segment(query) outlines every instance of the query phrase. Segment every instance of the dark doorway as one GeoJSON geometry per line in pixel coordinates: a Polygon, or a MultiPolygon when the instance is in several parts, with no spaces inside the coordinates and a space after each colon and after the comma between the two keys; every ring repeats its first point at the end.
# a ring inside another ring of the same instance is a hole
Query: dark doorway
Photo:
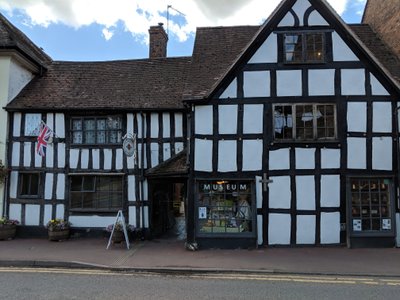
{"type": "Polygon", "coordinates": [[[151,233],[153,238],[170,238],[182,240],[186,238],[186,222],[185,218],[186,198],[186,183],[156,180],[150,182],[151,202],[151,233]]]}

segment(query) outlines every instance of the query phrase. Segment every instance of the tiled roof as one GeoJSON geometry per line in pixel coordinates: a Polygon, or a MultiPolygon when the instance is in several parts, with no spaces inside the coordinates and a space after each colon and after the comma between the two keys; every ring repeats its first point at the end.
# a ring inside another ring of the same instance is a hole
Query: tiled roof
{"type": "Polygon", "coordinates": [[[39,109],[54,110],[89,109],[93,110],[132,109],[172,109],[183,108],[182,95],[187,71],[191,61],[190,57],[134,60],[98,62],[53,62],[43,76],[35,78],[7,107],[7,109],[39,109]]]}
{"type": "Polygon", "coordinates": [[[146,176],[151,177],[157,177],[161,176],[163,177],[167,176],[176,177],[180,177],[187,176],[188,172],[187,159],[187,151],[185,150],[179,153],[173,157],[164,162],[157,166],[146,171],[146,176]]]}
{"type": "Polygon", "coordinates": [[[192,59],[193,59],[189,77],[190,81],[186,84],[184,99],[200,99],[207,96],[214,84],[224,76],[226,72],[245,49],[260,27],[258,26],[236,26],[232,27],[206,27],[197,29],[192,59]]]}
{"type": "Polygon", "coordinates": [[[43,50],[38,47],[23,33],[17,28],[13,25],[0,13],[0,45],[1,49],[15,49],[21,52],[21,53],[37,63],[38,64],[44,67],[49,64],[52,60],[43,50]]]}
{"type": "Polygon", "coordinates": [[[350,25],[350,27],[353,31],[367,47],[373,54],[383,65],[391,74],[396,80],[400,82],[400,58],[396,56],[382,40],[378,36],[371,28],[368,24],[358,24],[354,25],[350,25]]]}

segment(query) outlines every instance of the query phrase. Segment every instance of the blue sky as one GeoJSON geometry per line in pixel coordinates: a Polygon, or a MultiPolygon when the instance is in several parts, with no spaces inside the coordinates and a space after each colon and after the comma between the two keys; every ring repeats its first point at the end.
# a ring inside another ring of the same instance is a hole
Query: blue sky
{"type": "MultiPolygon", "coordinates": [[[[84,61],[148,58],[147,32],[149,27],[160,22],[167,23],[167,6],[172,5],[168,10],[169,16],[169,33],[168,56],[190,56],[192,52],[195,28],[201,26],[257,25],[262,23],[270,14],[280,1],[274,0],[195,0],[188,1],[176,0],[56,0],[49,1],[44,0],[0,0],[0,12],[4,15],[33,41],[55,60],[84,61]]],[[[347,23],[359,23],[362,15],[366,0],[327,0],[347,23]]]]}

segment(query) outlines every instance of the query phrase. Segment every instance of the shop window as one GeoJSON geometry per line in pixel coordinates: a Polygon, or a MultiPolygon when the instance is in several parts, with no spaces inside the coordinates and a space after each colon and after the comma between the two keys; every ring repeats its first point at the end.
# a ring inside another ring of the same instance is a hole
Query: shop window
{"type": "Polygon", "coordinates": [[[351,185],[350,189],[351,195],[351,230],[355,233],[372,232],[387,232],[392,231],[392,212],[391,189],[390,180],[386,179],[351,179],[351,185]]]}
{"type": "Polygon", "coordinates": [[[291,33],[289,34],[285,34],[283,38],[284,42],[284,63],[321,63],[325,62],[324,33],[291,33]]]}
{"type": "Polygon", "coordinates": [[[19,182],[19,196],[22,198],[37,198],[39,195],[39,190],[40,178],[39,173],[20,173],[19,182]]]}
{"type": "Polygon", "coordinates": [[[325,140],[336,139],[336,106],[332,104],[284,104],[282,105],[274,105],[274,134],[275,140],[294,140],[298,141],[321,140],[325,140]]]}
{"type": "Polygon", "coordinates": [[[255,209],[253,203],[253,198],[252,185],[251,181],[237,181],[231,180],[229,181],[199,181],[197,185],[198,191],[198,201],[197,201],[199,233],[204,234],[249,234],[254,233],[255,227],[255,209]]]}
{"type": "Polygon", "coordinates": [[[108,117],[94,117],[76,118],[72,118],[71,123],[71,134],[72,144],[120,144],[122,140],[122,118],[118,116],[110,116],[108,117]]]}
{"type": "Polygon", "coordinates": [[[123,198],[123,180],[121,176],[91,176],[87,175],[83,176],[74,175],[70,177],[70,186],[71,210],[82,211],[117,211],[122,208],[123,198]]]}

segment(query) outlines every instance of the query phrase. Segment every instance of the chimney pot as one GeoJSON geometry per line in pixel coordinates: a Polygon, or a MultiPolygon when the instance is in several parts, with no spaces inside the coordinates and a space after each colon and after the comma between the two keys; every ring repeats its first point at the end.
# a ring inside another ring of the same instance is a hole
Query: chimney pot
{"type": "Polygon", "coordinates": [[[158,23],[158,25],[156,26],[151,26],[149,30],[149,35],[150,39],[149,46],[149,57],[152,58],[165,58],[167,55],[167,48],[168,36],[163,27],[163,23],[158,23]]]}

